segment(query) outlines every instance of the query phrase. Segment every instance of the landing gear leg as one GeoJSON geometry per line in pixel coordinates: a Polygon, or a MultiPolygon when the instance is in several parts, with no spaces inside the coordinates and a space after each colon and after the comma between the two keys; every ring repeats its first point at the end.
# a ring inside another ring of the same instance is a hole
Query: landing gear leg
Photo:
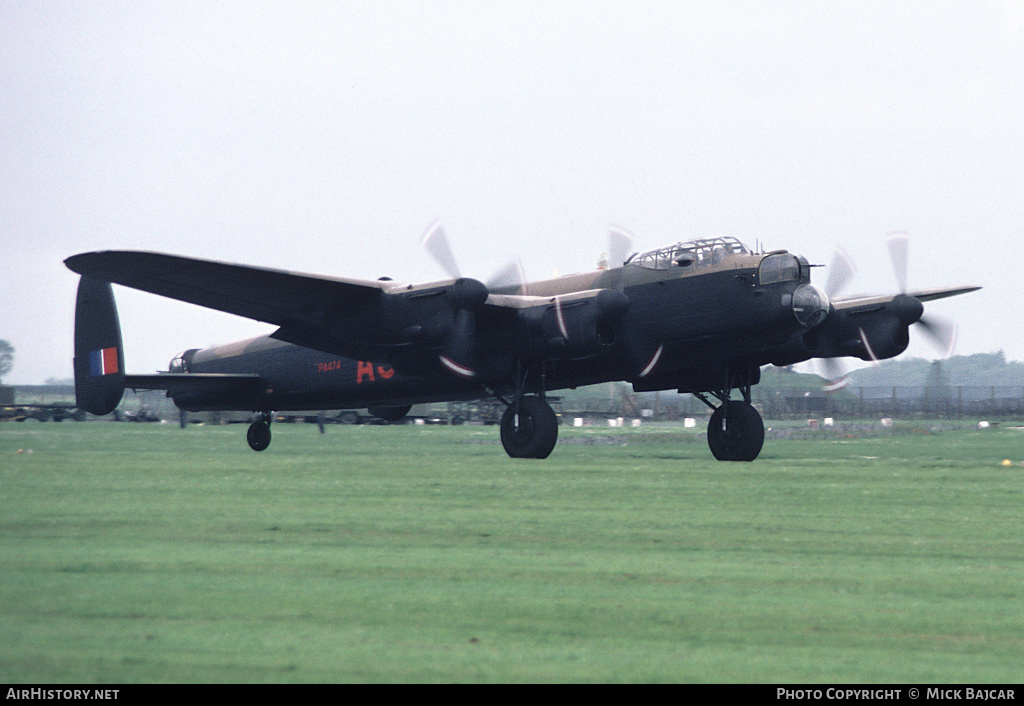
{"type": "Polygon", "coordinates": [[[714,393],[722,402],[716,408],[703,394],[697,393],[698,397],[715,410],[710,419],[708,430],[708,442],[711,452],[718,461],[753,461],[759,454],[763,446],[764,438],[764,425],[760,415],[750,402],[748,387],[744,391],[744,400],[729,400],[729,391],[714,393]]]}
{"type": "Polygon", "coordinates": [[[271,431],[270,427],[271,417],[270,413],[263,413],[258,420],[252,423],[247,432],[247,440],[251,449],[258,452],[267,449],[271,442],[271,431]]]}

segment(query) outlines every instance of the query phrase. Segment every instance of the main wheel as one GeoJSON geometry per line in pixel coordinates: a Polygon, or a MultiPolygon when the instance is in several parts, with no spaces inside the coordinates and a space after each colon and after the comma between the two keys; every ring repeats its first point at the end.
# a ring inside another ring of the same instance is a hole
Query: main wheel
{"type": "Polygon", "coordinates": [[[708,443],[714,457],[721,461],[753,461],[760,453],[764,440],[764,427],[762,419],[754,407],[744,401],[732,400],[718,407],[712,415],[708,429],[708,443]]]}
{"type": "Polygon", "coordinates": [[[271,434],[270,425],[267,421],[261,420],[251,424],[247,432],[247,440],[252,450],[259,452],[268,448],[271,442],[271,434]]]}
{"type": "Polygon", "coordinates": [[[501,440],[507,454],[513,458],[546,458],[553,450],[557,441],[558,425],[556,416],[550,405],[538,397],[523,397],[518,405],[510,405],[502,415],[500,431],[501,440]]]}

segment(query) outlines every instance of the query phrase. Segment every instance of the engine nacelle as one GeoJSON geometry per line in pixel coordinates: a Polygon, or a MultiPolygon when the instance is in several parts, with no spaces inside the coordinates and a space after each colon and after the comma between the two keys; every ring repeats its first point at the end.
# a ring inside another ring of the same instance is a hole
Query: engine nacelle
{"type": "Polygon", "coordinates": [[[771,351],[766,361],[779,366],[789,365],[815,357],[823,358],[854,357],[864,360],[880,360],[894,357],[904,352],[909,344],[909,327],[920,319],[924,307],[918,299],[902,293],[886,303],[869,310],[832,310],[823,322],[798,338],[771,351]]]}
{"type": "Polygon", "coordinates": [[[887,359],[899,355],[905,351],[909,344],[909,325],[903,323],[896,317],[891,316],[883,319],[877,319],[860,328],[860,334],[857,357],[863,360],[887,359]]]}
{"type": "Polygon", "coordinates": [[[556,297],[553,305],[543,312],[540,324],[550,354],[569,359],[581,359],[596,355],[605,347],[615,343],[617,324],[629,308],[629,299],[620,291],[609,289],[603,289],[595,296],[582,299],[572,299],[565,301],[556,297]]]}

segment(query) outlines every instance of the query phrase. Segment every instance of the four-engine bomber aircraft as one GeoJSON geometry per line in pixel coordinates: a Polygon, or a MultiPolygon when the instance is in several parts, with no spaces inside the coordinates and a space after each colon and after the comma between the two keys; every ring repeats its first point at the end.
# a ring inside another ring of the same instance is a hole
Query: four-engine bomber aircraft
{"type": "Polygon", "coordinates": [[[84,253],[66,259],[66,265],[81,276],[76,303],[74,368],[78,406],[95,415],[109,414],[119,403],[125,388],[165,390],[179,408],[189,411],[252,411],[260,416],[248,429],[248,444],[257,452],[269,447],[272,411],[364,408],[390,422],[403,418],[413,404],[495,397],[507,406],[500,425],[501,442],[510,457],[546,458],[557,440],[557,419],[545,396],[548,391],[612,381],[629,381],[636,391],[674,390],[695,395],[713,409],[707,434],[710,449],[718,460],[750,461],[759,456],[765,428],[750,399],[763,365],[787,366],[813,358],[854,357],[871,361],[896,356],[907,348],[912,323],[941,338],[942,327],[922,318],[924,302],[973,291],[977,286],[905,292],[906,240],[891,245],[901,290],[897,295],[834,299],[851,272],[841,261],[830,274],[828,293],[811,282],[809,261],[786,251],[753,252],[736,239],[724,237],[686,242],[625,258],[625,251],[606,269],[524,284],[488,285],[459,275],[442,230],[436,225],[423,241],[452,279],[416,285],[312,275],[149,252],[113,251],[84,253]],[[120,329],[111,282],[276,325],[270,336],[180,354],[165,373],[126,376],[120,329]]]}

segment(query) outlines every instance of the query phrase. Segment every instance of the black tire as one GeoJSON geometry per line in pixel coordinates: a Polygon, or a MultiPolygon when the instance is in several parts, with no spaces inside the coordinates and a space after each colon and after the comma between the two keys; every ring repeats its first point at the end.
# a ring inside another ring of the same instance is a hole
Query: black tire
{"type": "Polygon", "coordinates": [[[507,408],[502,416],[500,432],[501,440],[507,454],[513,458],[533,458],[540,459],[547,458],[553,450],[557,441],[558,425],[556,416],[548,403],[538,397],[523,397],[518,406],[512,405],[507,408]]]}
{"type": "Polygon", "coordinates": [[[708,443],[714,457],[721,461],[753,461],[759,454],[763,446],[764,438],[764,427],[762,419],[754,407],[743,401],[734,400],[720,406],[712,415],[708,429],[708,443]]]}
{"type": "Polygon", "coordinates": [[[265,421],[258,421],[250,424],[247,434],[247,441],[252,450],[259,452],[268,448],[271,442],[271,433],[270,424],[265,421]]]}
{"type": "Polygon", "coordinates": [[[411,410],[411,406],[408,405],[404,406],[377,406],[368,408],[368,412],[376,418],[389,423],[394,423],[404,419],[411,410]]]}

